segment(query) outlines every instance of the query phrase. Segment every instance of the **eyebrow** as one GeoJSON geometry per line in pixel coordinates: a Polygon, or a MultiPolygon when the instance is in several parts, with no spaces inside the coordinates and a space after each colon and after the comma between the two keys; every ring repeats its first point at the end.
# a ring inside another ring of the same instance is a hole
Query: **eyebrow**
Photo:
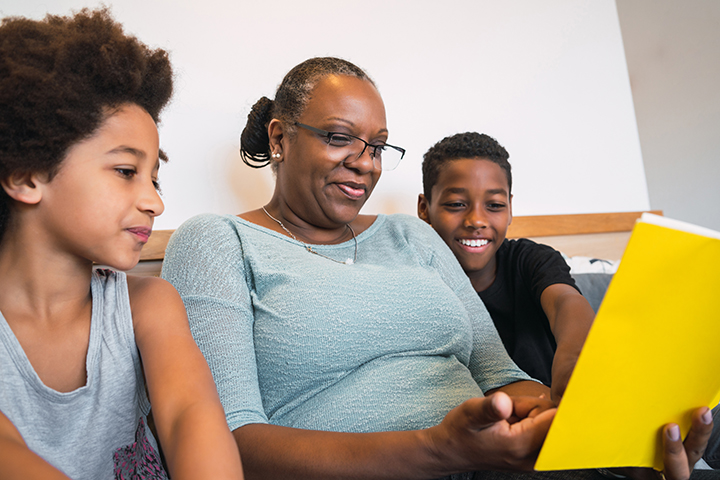
{"type": "MultiPolygon", "coordinates": [[[[142,159],[146,157],[146,155],[144,151],[131,147],[125,146],[121,146],[113,149],[108,152],[108,154],[128,153],[134,156],[139,159],[142,159]]],[[[152,170],[159,170],[161,162],[160,163],[161,158],[164,162],[167,162],[167,156],[164,151],[160,148],[158,158],[152,170]]]]}
{"type": "MultiPolygon", "coordinates": [[[[356,127],[355,123],[351,121],[341,117],[338,117],[332,116],[325,119],[329,121],[333,120],[341,122],[346,124],[352,127],[356,127]]],[[[388,132],[387,128],[382,128],[378,133],[378,134],[387,133],[389,133],[388,132]]]]}
{"type": "Polygon", "coordinates": [[[443,194],[451,193],[463,193],[467,192],[467,188],[455,187],[450,187],[452,188],[447,188],[442,191],[443,194]]]}
{"type": "Polygon", "coordinates": [[[145,152],[132,147],[126,146],[120,146],[113,149],[108,152],[109,154],[128,153],[136,157],[141,158],[145,158],[146,154],[145,152]]]}
{"type": "MultiPolygon", "coordinates": [[[[451,187],[443,190],[441,194],[457,194],[466,193],[468,190],[462,187],[451,187]]],[[[493,195],[496,194],[503,194],[507,195],[509,193],[505,189],[500,188],[496,189],[490,189],[485,192],[493,195]]]]}

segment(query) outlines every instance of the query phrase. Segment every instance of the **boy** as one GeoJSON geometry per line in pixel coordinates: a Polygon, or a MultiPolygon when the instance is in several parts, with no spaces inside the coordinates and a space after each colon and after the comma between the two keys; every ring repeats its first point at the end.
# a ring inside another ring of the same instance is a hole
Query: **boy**
{"type": "Polygon", "coordinates": [[[507,151],[492,138],[483,134],[468,132],[447,137],[436,144],[423,156],[423,193],[418,198],[418,216],[432,226],[451,248],[489,311],[507,351],[521,369],[551,387],[552,400],[559,403],[594,317],[594,312],[585,298],[581,295],[569,273],[569,267],[559,253],[550,247],[526,239],[506,240],[506,231],[512,219],[511,169],[507,151]]]}

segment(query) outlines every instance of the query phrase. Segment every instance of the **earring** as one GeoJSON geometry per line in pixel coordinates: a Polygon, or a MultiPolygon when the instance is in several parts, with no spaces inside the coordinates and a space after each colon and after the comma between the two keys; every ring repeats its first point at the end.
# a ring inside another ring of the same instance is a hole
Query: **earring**
{"type": "Polygon", "coordinates": [[[278,159],[282,156],[281,155],[280,153],[273,153],[272,156],[273,158],[278,159]]]}

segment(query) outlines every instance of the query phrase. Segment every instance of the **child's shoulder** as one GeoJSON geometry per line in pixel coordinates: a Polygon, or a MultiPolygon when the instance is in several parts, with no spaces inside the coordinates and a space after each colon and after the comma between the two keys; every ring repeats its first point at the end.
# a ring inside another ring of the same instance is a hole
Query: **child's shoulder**
{"type": "Polygon", "coordinates": [[[117,289],[118,295],[122,295],[125,289],[130,301],[131,307],[135,304],[148,301],[148,299],[153,299],[157,301],[164,299],[166,296],[176,294],[174,287],[168,282],[162,278],[151,276],[146,276],[128,275],[124,272],[106,268],[96,268],[93,273],[94,279],[101,285],[103,290],[113,289],[117,289]]]}
{"type": "Polygon", "coordinates": [[[163,336],[169,333],[187,329],[187,318],[185,308],[182,300],[176,289],[166,280],[156,277],[148,277],[128,276],[128,286],[129,300],[136,343],[142,352],[144,348],[155,345],[162,341],[163,336]]]}
{"type": "Polygon", "coordinates": [[[159,277],[127,275],[128,292],[131,308],[134,312],[136,308],[157,308],[158,304],[163,302],[170,301],[175,297],[179,297],[174,287],[167,281],[159,277]]]}
{"type": "Polygon", "coordinates": [[[548,256],[561,255],[560,253],[550,246],[540,243],[539,243],[527,238],[518,238],[516,239],[505,239],[497,252],[497,255],[506,255],[513,258],[521,258],[525,256],[548,256]]]}
{"type": "Polygon", "coordinates": [[[497,264],[499,268],[506,272],[514,272],[529,278],[539,275],[545,275],[545,271],[570,270],[562,254],[550,246],[525,238],[517,239],[505,239],[503,243],[496,253],[497,264]]]}

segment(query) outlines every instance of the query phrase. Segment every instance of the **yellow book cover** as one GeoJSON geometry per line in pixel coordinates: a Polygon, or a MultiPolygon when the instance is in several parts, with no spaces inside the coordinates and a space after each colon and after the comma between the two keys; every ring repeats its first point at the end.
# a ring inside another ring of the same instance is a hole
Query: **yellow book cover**
{"type": "Polygon", "coordinates": [[[635,226],[617,271],[609,286],[536,463],[535,470],[555,470],[635,466],[662,469],[661,430],[665,424],[673,422],[679,425],[684,439],[690,426],[690,413],[703,405],[712,407],[720,401],[720,233],[656,215],[644,214],[635,226]]]}

